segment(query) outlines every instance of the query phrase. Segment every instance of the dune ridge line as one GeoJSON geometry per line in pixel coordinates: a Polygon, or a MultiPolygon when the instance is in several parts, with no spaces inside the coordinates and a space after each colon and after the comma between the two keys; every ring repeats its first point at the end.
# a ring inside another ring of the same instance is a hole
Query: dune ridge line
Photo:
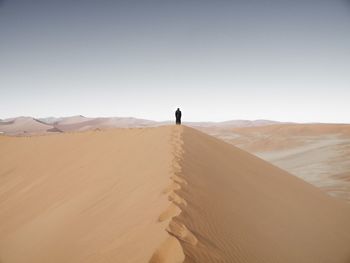
{"type": "Polygon", "coordinates": [[[182,135],[183,130],[182,127],[177,127],[172,130],[170,141],[172,149],[173,159],[171,167],[171,177],[170,175],[171,184],[163,192],[167,194],[170,204],[168,208],[160,214],[158,221],[162,222],[169,219],[169,223],[166,229],[169,236],[159,247],[152,256],[149,262],[152,263],[179,263],[184,262],[185,256],[181,242],[185,242],[195,246],[199,240],[190,232],[184,223],[177,219],[178,215],[187,207],[187,201],[181,197],[181,190],[188,184],[182,174],[181,161],[184,153],[182,135]]]}

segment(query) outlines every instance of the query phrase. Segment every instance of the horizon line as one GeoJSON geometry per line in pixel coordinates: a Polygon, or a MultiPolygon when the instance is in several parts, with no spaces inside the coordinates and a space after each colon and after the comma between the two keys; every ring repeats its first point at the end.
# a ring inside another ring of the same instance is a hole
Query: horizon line
{"type": "MultiPolygon", "coordinates": [[[[265,118],[257,119],[243,119],[237,118],[239,119],[228,119],[220,121],[206,120],[193,120],[183,121],[183,123],[222,123],[234,121],[244,121],[255,122],[259,121],[274,122],[277,124],[350,124],[350,123],[346,122],[330,122],[308,121],[283,121],[272,119],[265,118]]],[[[43,119],[53,118],[57,119],[64,118],[79,117],[95,119],[100,118],[115,118],[128,119],[126,118],[141,120],[150,121],[158,123],[169,122],[174,122],[170,119],[162,120],[156,120],[138,117],[128,116],[101,116],[95,117],[79,114],[76,115],[70,115],[55,117],[57,116],[36,117],[29,115],[21,115],[14,117],[4,118],[0,118],[0,122],[7,120],[21,118],[30,118],[41,121],[43,119]]]]}

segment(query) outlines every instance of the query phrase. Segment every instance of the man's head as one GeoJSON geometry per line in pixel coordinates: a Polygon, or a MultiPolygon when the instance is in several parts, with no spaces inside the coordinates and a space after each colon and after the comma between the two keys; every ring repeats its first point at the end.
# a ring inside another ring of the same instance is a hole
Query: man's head
{"type": "Polygon", "coordinates": [[[177,108],[177,110],[180,110],[180,108],[177,108]]]}

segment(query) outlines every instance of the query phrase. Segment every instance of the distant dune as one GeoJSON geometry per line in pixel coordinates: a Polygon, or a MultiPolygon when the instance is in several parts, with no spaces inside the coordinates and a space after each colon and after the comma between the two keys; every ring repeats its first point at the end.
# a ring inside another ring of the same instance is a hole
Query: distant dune
{"type": "Polygon", "coordinates": [[[63,118],[59,121],[54,123],[54,126],[63,131],[79,131],[99,129],[121,128],[140,127],[147,127],[154,126],[156,122],[146,120],[131,118],[119,118],[115,117],[111,118],[87,118],[80,116],[76,117],[63,118]]]}
{"type": "Polygon", "coordinates": [[[56,134],[50,136],[18,137],[0,136],[0,262],[54,262],[149,262],[153,263],[174,262],[238,262],[295,263],[350,262],[350,206],[343,201],[330,197],[311,185],[268,163],[246,152],[213,137],[184,126],[165,126],[156,128],[117,129],[106,131],[96,131],[56,134]]]}
{"type": "Polygon", "coordinates": [[[139,127],[149,127],[161,125],[154,121],[132,118],[107,117],[103,118],[90,118],[80,115],[76,116],[57,118],[52,117],[37,119],[30,117],[19,117],[0,121],[0,132],[9,135],[21,136],[34,135],[39,135],[47,133],[64,132],[69,132],[102,129],[122,128],[139,127]]]}
{"type": "Polygon", "coordinates": [[[39,121],[34,119],[35,118],[27,117],[19,117],[17,118],[9,119],[1,121],[0,122],[0,132],[2,132],[9,135],[25,135],[40,134],[47,133],[50,128],[51,130],[52,126],[39,121]]]}
{"type": "Polygon", "coordinates": [[[230,128],[251,127],[257,127],[271,125],[277,124],[281,124],[281,122],[274,121],[268,120],[252,120],[254,121],[248,120],[228,120],[230,121],[216,122],[191,122],[185,123],[188,125],[194,127],[207,127],[230,128]]]}
{"type": "Polygon", "coordinates": [[[258,156],[268,161],[314,185],[321,188],[331,195],[344,199],[350,202],[350,182],[341,175],[350,172],[350,124],[279,124],[256,127],[229,128],[231,127],[201,127],[199,129],[258,156]]]}
{"type": "MultiPolygon", "coordinates": [[[[21,117],[3,120],[0,120],[0,131],[8,135],[33,135],[56,132],[69,132],[102,129],[121,128],[152,127],[171,124],[174,122],[168,121],[158,122],[150,120],[140,119],[128,117],[100,117],[92,118],[79,115],[76,116],[56,118],[52,117],[36,119],[31,117],[21,117]],[[25,118],[28,122],[22,122],[25,118]],[[21,125],[16,124],[18,121],[21,125]]],[[[248,127],[253,127],[266,125],[279,124],[279,122],[264,120],[257,120],[253,121],[245,120],[230,120],[232,121],[216,122],[187,122],[186,125],[199,128],[204,127],[223,127],[227,128],[248,127]]]]}

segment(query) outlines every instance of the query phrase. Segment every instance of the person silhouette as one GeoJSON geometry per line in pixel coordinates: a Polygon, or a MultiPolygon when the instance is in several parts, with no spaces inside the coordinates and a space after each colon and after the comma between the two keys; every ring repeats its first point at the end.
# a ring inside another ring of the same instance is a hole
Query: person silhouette
{"type": "Polygon", "coordinates": [[[176,121],[176,125],[181,125],[181,118],[182,114],[179,108],[178,107],[175,113],[176,121]]]}

